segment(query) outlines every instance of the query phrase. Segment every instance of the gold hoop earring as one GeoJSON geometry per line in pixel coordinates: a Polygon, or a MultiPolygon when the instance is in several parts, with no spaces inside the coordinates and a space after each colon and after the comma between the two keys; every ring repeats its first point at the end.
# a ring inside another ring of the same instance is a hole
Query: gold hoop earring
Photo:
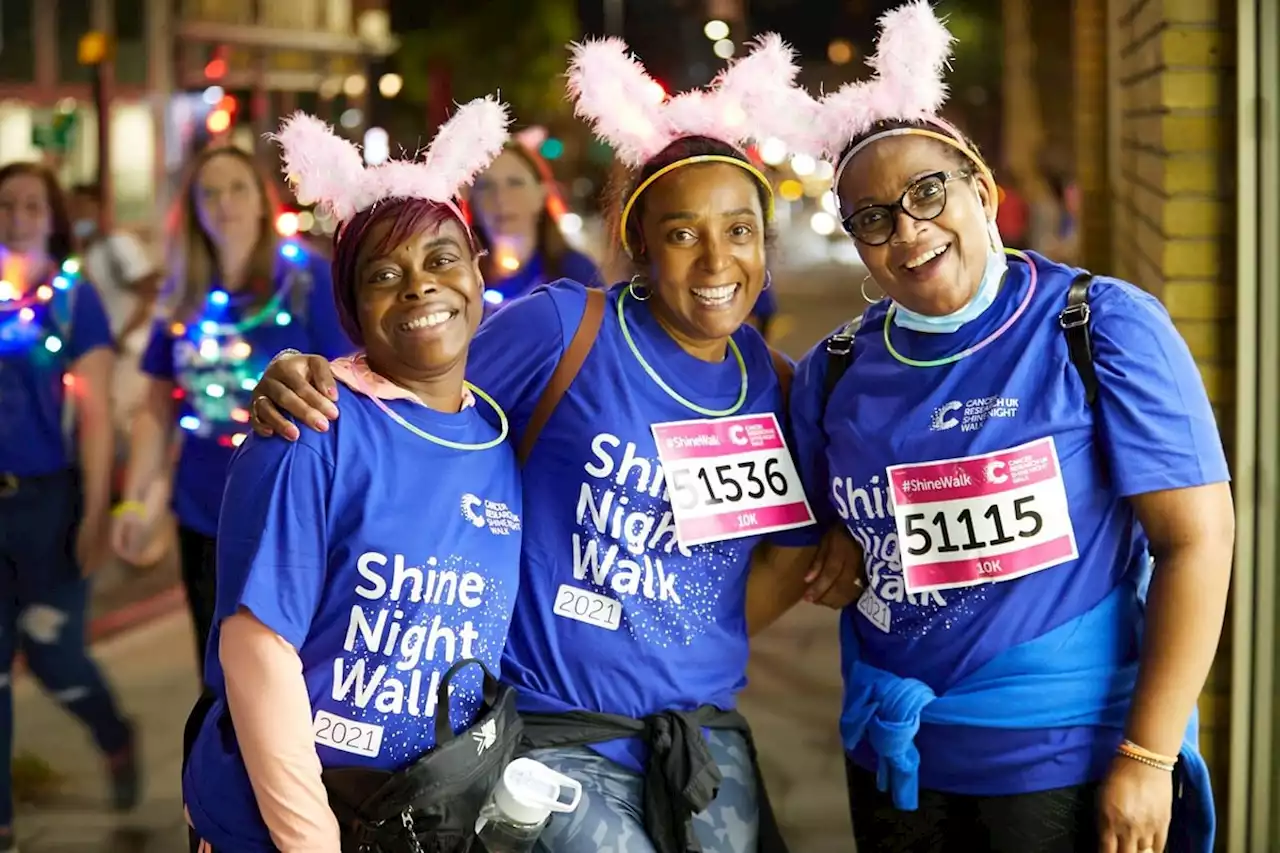
{"type": "Polygon", "coordinates": [[[646,278],[641,274],[636,274],[631,278],[628,288],[632,297],[638,301],[644,302],[649,300],[652,296],[652,291],[646,278]]]}
{"type": "Polygon", "coordinates": [[[861,282],[860,291],[862,297],[869,305],[873,305],[880,301],[879,299],[874,299],[868,296],[866,286],[868,282],[872,281],[872,277],[869,273],[861,282]]]}

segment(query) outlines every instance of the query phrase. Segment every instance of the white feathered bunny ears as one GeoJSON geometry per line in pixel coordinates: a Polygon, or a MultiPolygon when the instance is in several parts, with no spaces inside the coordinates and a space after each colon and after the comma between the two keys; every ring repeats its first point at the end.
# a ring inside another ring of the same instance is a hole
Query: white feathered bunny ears
{"type": "Polygon", "coordinates": [[[665,92],[617,37],[571,45],[572,56],[568,74],[568,90],[577,115],[588,122],[599,139],[609,145],[624,164],[638,168],[678,138],[703,135],[741,149],[771,137],[794,143],[803,127],[806,94],[794,85],[798,71],[793,50],[774,34],[759,37],[748,54],[725,69],[707,89],[687,92],[668,99],[665,92]]]}
{"type": "Polygon", "coordinates": [[[466,220],[453,201],[501,152],[509,137],[510,118],[507,106],[492,98],[479,98],[459,107],[452,117],[442,125],[429,146],[424,161],[392,161],[366,168],[358,146],[337,136],[328,124],[301,111],[286,119],[273,138],[282,146],[283,169],[300,203],[320,205],[342,223],[386,198],[419,198],[449,206],[465,224],[466,220]]]}

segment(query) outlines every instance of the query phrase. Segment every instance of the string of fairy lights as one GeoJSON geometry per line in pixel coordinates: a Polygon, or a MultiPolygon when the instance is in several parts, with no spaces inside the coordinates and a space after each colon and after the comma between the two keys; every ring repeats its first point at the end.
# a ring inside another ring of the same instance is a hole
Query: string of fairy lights
{"type": "MultiPolygon", "coordinates": [[[[251,393],[266,367],[272,353],[256,353],[247,336],[264,325],[289,326],[294,320],[285,303],[298,277],[286,275],[267,302],[244,318],[232,319],[231,295],[220,289],[210,290],[200,315],[190,323],[175,322],[171,326],[177,382],[175,398],[187,407],[177,423],[182,430],[203,438],[213,438],[223,446],[236,447],[246,439],[251,393]]],[[[296,263],[306,258],[297,243],[285,242],[281,247],[281,255],[288,261],[296,263]]]]}
{"type": "MultiPolygon", "coordinates": [[[[189,324],[174,322],[169,330],[174,341],[175,399],[186,407],[178,422],[183,430],[204,437],[213,437],[224,446],[238,446],[247,436],[250,396],[269,360],[270,352],[256,353],[248,338],[261,326],[288,326],[295,320],[286,303],[299,276],[285,275],[269,300],[246,316],[235,319],[231,296],[223,289],[211,289],[199,317],[189,324]]],[[[75,289],[81,278],[81,261],[75,257],[66,260],[52,280],[32,288],[8,277],[0,278],[0,355],[10,356],[26,352],[39,365],[51,364],[65,347],[63,327],[71,323],[68,315],[61,324],[54,314],[56,298],[75,289]]],[[[281,247],[281,257],[297,266],[307,258],[298,244],[286,241],[281,247]]]]}
{"type": "Polygon", "coordinates": [[[78,282],[80,273],[80,260],[69,257],[56,275],[48,282],[32,288],[24,288],[21,283],[0,277],[0,354],[9,355],[28,351],[36,361],[49,361],[65,347],[61,331],[53,313],[54,301],[59,292],[70,292],[78,282]]]}

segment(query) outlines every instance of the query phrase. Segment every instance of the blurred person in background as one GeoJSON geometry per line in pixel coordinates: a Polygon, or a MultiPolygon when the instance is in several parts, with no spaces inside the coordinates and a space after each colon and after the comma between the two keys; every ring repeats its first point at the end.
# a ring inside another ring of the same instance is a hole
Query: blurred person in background
{"type": "Polygon", "coordinates": [[[155,307],[162,273],[148,251],[134,235],[118,229],[107,235],[100,230],[101,200],[99,187],[95,184],[81,184],[74,187],[69,195],[69,207],[76,250],[88,278],[98,289],[109,319],[117,353],[112,388],[113,415],[118,439],[116,449],[118,463],[124,464],[128,449],[128,432],[136,408],[145,389],[145,382],[138,369],[138,363],[155,307]]]}
{"type": "Polygon", "coordinates": [[[565,278],[589,286],[599,286],[602,282],[598,268],[590,258],[570,247],[560,228],[559,220],[566,209],[548,164],[541,156],[522,143],[513,140],[486,171],[479,176],[468,196],[477,236],[486,253],[481,262],[486,288],[486,305],[490,313],[514,299],[527,294],[539,285],[565,278]]]}
{"type": "MultiPolygon", "coordinates": [[[[734,708],[746,680],[749,639],[803,599],[839,608],[856,594],[858,553],[843,529],[830,534],[813,525],[786,443],[786,397],[792,366],[744,322],[768,279],[766,260],[773,188],[742,150],[747,142],[794,131],[795,116],[753,105],[789,99],[796,68],[790,50],[773,36],[731,66],[716,89],[681,96],[682,113],[658,103],[618,101],[617,91],[651,93],[653,82],[617,39],[577,46],[569,80],[578,111],[633,170],[619,189],[612,232],[634,275],[606,291],[563,280],[511,304],[485,322],[472,344],[468,374],[508,411],[522,462],[525,516],[521,584],[503,662],[503,679],[515,687],[532,757],[583,783],[577,811],[553,816],[537,848],[550,853],[597,853],[604,845],[620,853],[771,853],[785,849],[765,796],[747,722],[734,708]],[[716,447],[698,463],[670,455],[686,431],[699,448],[716,447]],[[766,458],[734,450],[750,431],[766,458]],[[743,122],[726,118],[733,103],[748,111],[743,122]]],[[[279,358],[265,373],[254,408],[255,430],[296,439],[300,429],[279,410],[311,422],[337,417],[330,366],[317,356],[279,358]]]]}
{"type": "Polygon", "coordinates": [[[107,234],[100,231],[101,203],[100,190],[96,184],[79,184],[69,193],[69,207],[77,253],[85,267],[85,273],[98,289],[106,308],[119,353],[126,356],[125,361],[135,360],[147,338],[143,332],[150,324],[163,273],[148,251],[134,235],[119,228],[107,234]]]}
{"type": "Polygon", "coordinates": [[[71,254],[72,237],[66,199],[53,174],[38,164],[16,163],[0,168],[0,370],[0,851],[13,850],[12,754],[14,730],[12,686],[14,657],[21,647],[28,667],[47,692],[88,727],[96,744],[108,758],[113,805],[122,810],[135,806],[140,792],[134,728],[123,718],[108,686],[85,646],[91,575],[109,560],[108,530],[113,440],[110,418],[110,391],[114,360],[111,329],[99,295],[71,254]]]}
{"type": "Polygon", "coordinates": [[[841,219],[868,270],[863,287],[883,294],[855,321],[805,355],[797,370],[791,413],[801,468],[822,517],[843,520],[866,554],[867,590],[841,624],[845,696],[841,721],[856,847],[881,853],[963,853],[976,847],[997,853],[1211,853],[1215,812],[1194,713],[1223,628],[1233,552],[1234,519],[1227,463],[1209,400],[1193,358],[1161,302],[1137,287],[1004,246],[995,225],[997,190],[989,168],[970,140],[938,115],[952,39],[925,0],[917,0],[884,15],[872,82],[826,95],[814,118],[832,162],[841,219]]]}
{"type": "Polygon", "coordinates": [[[336,358],[353,350],[339,323],[333,301],[328,262],[291,241],[280,239],[272,225],[279,205],[250,155],[234,147],[211,147],[195,157],[178,201],[180,211],[169,247],[171,259],[165,307],[153,325],[140,365],[148,381],[132,430],[131,448],[120,510],[113,529],[113,547],[124,560],[138,563],[160,530],[170,503],[178,524],[179,555],[200,661],[205,655],[215,604],[215,536],[228,463],[248,430],[250,393],[268,360],[283,348],[303,346],[336,358]]]}

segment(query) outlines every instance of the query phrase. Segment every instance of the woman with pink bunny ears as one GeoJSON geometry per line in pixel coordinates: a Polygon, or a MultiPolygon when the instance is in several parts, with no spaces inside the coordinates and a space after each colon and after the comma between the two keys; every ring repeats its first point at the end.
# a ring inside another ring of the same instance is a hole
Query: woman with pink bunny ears
{"type": "Polygon", "coordinates": [[[841,620],[845,699],[841,721],[858,849],[898,853],[948,853],[979,848],[998,853],[1210,853],[1215,817],[1206,766],[1197,749],[1196,700],[1212,662],[1226,604],[1233,545],[1232,498],[1222,444],[1195,362],[1160,302],[1131,285],[1005,247],[994,224],[997,196],[991,171],[969,140],[937,115],[947,92],[941,76],[953,39],[925,2],[917,0],[885,14],[870,81],[845,87],[813,105],[818,145],[835,164],[835,190],[843,223],[868,269],[866,313],[814,349],[799,365],[791,405],[801,467],[822,517],[843,522],[865,550],[868,588],[841,620]]]}
{"type": "Polygon", "coordinates": [[[218,531],[216,612],[204,674],[215,700],[202,719],[184,771],[183,791],[196,849],[232,853],[353,853],[357,851],[462,853],[471,848],[479,812],[515,749],[520,730],[511,690],[496,681],[517,590],[522,516],[520,477],[503,409],[488,393],[464,380],[468,348],[484,312],[477,242],[454,198],[501,150],[507,138],[507,108],[492,99],[463,105],[435,137],[423,162],[393,162],[366,170],[359,151],[316,119],[300,113],[285,122],[277,137],[299,196],[327,208],[340,222],[333,259],[334,297],[343,326],[360,351],[331,363],[345,417],[326,432],[308,432],[295,442],[253,436],[243,443],[230,464],[218,531]]]}
{"type": "MultiPolygon", "coordinates": [[[[792,84],[798,70],[788,47],[768,36],[706,89],[668,99],[618,39],[575,45],[568,83],[578,112],[635,172],[617,199],[616,240],[634,262],[635,276],[604,291],[563,280],[538,289],[487,319],[473,343],[469,374],[507,409],[524,464],[525,518],[520,595],[503,659],[503,679],[516,687],[532,756],[582,783],[582,800],[573,814],[555,815],[538,843],[549,853],[687,853],[772,853],[784,849],[764,798],[746,721],[733,709],[746,677],[749,638],[805,596],[838,608],[856,594],[858,554],[842,530],[828,537],[814,525],[789,452],[785,396],[792,368],[745,321],[768,279],[765,261],[773,198],[769,182],[742,152],[748,143],[773,136],[789,139],[808,101],[792,84]]],[[[335,419],[329,367],[314,357],[277,359],[260,382],[255,427],[295,438],[300,432],[275,406],[309,423],[335,419]]]]}

